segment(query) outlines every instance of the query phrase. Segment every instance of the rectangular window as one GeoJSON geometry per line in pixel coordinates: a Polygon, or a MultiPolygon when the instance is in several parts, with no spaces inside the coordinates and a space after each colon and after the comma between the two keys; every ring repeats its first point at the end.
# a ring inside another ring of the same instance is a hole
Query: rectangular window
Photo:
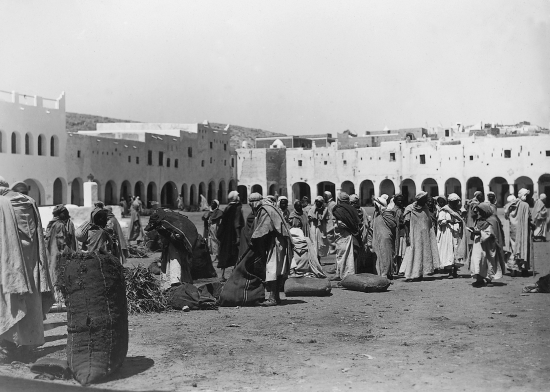
{"type": "Polygon", "coordinates": [[[390,153],[390,161],[394,161],[396,160],[395,155],[395,153],[390,153]]]}
{"type": "Polygon", "coordinates": [[[171,162],[170,158],[167,158],[167,162],[166,166],[169,167],[170,167],[171,163],[171,162]]]}
{"type": "Polygon", "coordinates": [[[152,157],[153,153],[152,150],[149,150],[148,153],[148,165],[152,165],[152,157]]]}
{"type": "Polygon", "coordinates": [[[231,158],[231,167],[234,167],[234,158],[231,158]]]}
{"type": "Polygon", "coordinates": [[[131,163],[131,156],[128,156],[128,162],[131,163]]]}
{"type": "Polygon", "coordinates": [[[188,147],[188,157],[192,157],[193,156],[192,147],[188,147]]]}
{"type": "Polygon", "coordinates": [[[81,152],[79,149],[77,152],[77,157],[80,158],[81,156],[81,152]]]}
{"type": "Polygon", "coordinates": [[[426,160],[425,155],[420,155],[420,164],[425,164],[426,162],[426,160]]]}
{"type": "Polygon", "coordinates": [[[549,157],[550,157],[550,150],[546,150],[546,156],[549,157]]]}
{"type": "Polygon", "coordinates": [[[224,160],[224,166],[227,166],[227,160],[224,160]]]}
{"type": "Polygon", "coordinates": [[[445,131],[445,135],[447,138],[450,134],[449,130],[447,128],[445,131]]]}
{"type": "Polygon", "coordinates": [[[174,163],[174,167],[177,168],[178,168],[179,164],[178,159],[175,159],[174,163]]]}
{"type": "Polygon", "coordinates": [[[201,160],[201,167],[204,167],[205,165],[205,161],[203,160],[201,160]]]}
{"type": "Polygon", "coordinates": [[[139,164],[139,157],[136,157],[136,161],[135,159],[136,164],[139,164]]]}
{"type": "Polygon", "coordinates": [[[504,157],[507,158],[511,158],[511,150],[504,150],[504,157]]]}
{"type": "Polygon", "coordinates": [[[163,152],[159,152],[158,157],[158,164],[159,166],[163,166],[164,164],[164,156],[163,152]]]}
{"type": "Polygon", "coordinates": [[[344,160],[343,163],[345,165],[347,165],[347,160],[344,160]]]}
{"type": "Polygon", "coordinates": [[[210,164],[214,163],[213,162],[213,158],[211,156],[210,158],[210,164]]]}
{"type": "Polygon", "coordinates": [[[224,151],[228,150],[227,149],[227,144],[224,144],[224,151]]]}
{"type": "Polygon", "coordinates": [[[470,161],[473,161],[474,157],[472,156],[469,157],[470,161]]]}
{"type": "Polygon", "coordinates": [[[213,142],[210,142],[210,149],[213,149],[213,142]]]}
{"type": "Polygon", "coordinates": [[[326,161],[324,161],[324,165],[327,165],[328,162],[326,161]]]}
{"type": "Polygon", "coordinates": [[[298,160],[298,166],[302,166],[302,160],[298,160]]]}

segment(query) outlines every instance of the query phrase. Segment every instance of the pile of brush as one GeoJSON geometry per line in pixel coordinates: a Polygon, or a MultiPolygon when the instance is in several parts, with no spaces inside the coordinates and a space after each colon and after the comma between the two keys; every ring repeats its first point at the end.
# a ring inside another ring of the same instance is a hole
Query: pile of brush
{"type": "Polygon", "coordinates": [[[139,265],[133,268],[125,268],[124,272],[126,284],[126,292],[129,314],[156,312],[164,311],[170,309],[167,299],[162,290],[158,278],[147,268],[139,265]]]}
{"type": "Polygon", "coordinates": [[[149,257],[149,253],[148,249],[141,245],[135,246],[137,245],[128,245],[128,258],[145,258],[149,257]]]}

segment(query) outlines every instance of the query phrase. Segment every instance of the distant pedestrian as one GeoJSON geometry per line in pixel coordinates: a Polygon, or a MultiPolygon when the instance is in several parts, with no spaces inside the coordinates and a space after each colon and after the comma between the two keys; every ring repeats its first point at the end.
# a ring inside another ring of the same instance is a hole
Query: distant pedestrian
{"type": "Polygon", "coordinates": [[[332,212],[334,217],[334,227],[336,260],[336,273],[338,279],[343,279],[347,276],[356,273],[356,265],[359,259],[359,249],[362,245],[361,234],[359,224],[360,219],[355,208],[350,205],[349,196],[346,192],[340,192],[338,197],[339,203],[335,205],[332,212]]]}
{"type": "Polygon", "coordinates": [[[300,228],[305,236],[309,237],[309,229],[308,216],[303,210],[301,201],[297,200],[294,203],[294,210],[290,214],[289,218],[290,228],[300,228]]]}
{"type": "Polygon", "coordinates": [[[136,241],[139,245],[144,239],[144,231],[140,219],[142,210],[142,206],[139,197],[136,197],[132,203],[130,209],[131,221],[130,219],[129,230],[128,241],[136,241]]]}
{"type": "Polygon", "coordinates": [[[327,221],[327,237],[329,244],[329,254],[336,254],[336,246],[335,241],[336,243],[335,232],[335,225],[333,213],[333,210],[336,205],[336,203],[333,199],[332,193],[328,191],[325,191],[323,196],[325,201],[325,206],[326,204],[328,218],[327,221]]]}
{"type": "Polygon", "coordinates": [[[323,257],[326,257],[328,253],[328,242],[326,234],[326,229],[328,217],[327,210],[324,204],[323,196],[317,196],[314,203],[314,207],[310,209],[308,213],[309,229],[309,236],[313,244],[317,251],[317,255],[319,260],[323,257]]]}
{"type": "Polygon", "coordinates": [[[244,218],[242,212],[242,205],[237,191],[231,191],[228,195],[229,204],[225,209],[221,218],[221,222],[218,227],[216,236],[220,243],[218,255],[218,263],[217,267],[222,271],[221,280],[225,282],[225,269],[235,266],[238,260],[240,243],[241,231],[244,226],[244,218]]]}
{"type": "Polygon", "coordinates": [[[535,225],[534,234],[534,239],[542,241],[546,241],[546,233],[548,222],[548,214],[547,209],[545,203],[546,198],[546,194],[542,193],[539,198],[535,203],[533,210],[533,220],[535,225]]]}
{"type": "Polygon", "coordinates": [[[205,213],[202,217],[204,224],[203,237],[207,242],[209,250],[212,256],[212,261],[217,263],[218,259],[219,247],[220,243],[216,236],[221,220],[223,213],[219,208],[219,201],[215,199],[211,204],[210,211],[205,212],[205,213]]]}
{"type": "Polygon", "coordinates": [[[290,212],[288,208],[288,200],[286,196],[280,196],[277,202],[277,206],[282,213],[286,223],[290,222],[289,217],[290,219],[290,212]]]}
{"type": "Polygon", "coordinates": [[[128,210],[128,205],[124,197],[121,197],[119,204],[119,205],[122,209],[122,218],[123,218],[128,215],[129,211],[128,210]]]}
{"type": "Polygon", "coordinates": [[[517,199],[510,203],[505,211],[505,217],[509,222],[509,236],[511,256],[508,265],[508,269],[510,269],[513,277],[521,272],[522,276],[527,276],[533,256],[532,247],[532,231],[534,227],[529,206],[526,201],[530,191],[523,188],[519,191],[517,199]]]}

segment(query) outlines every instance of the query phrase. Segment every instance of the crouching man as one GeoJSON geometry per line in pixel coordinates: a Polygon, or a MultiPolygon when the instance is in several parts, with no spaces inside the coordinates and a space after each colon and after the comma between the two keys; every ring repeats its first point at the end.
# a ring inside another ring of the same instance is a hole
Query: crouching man
{"type": "Polygon", "coordinates": [[[255,252],[261,259],[261,264],[265,266],[265,277],[267,296],[267,300],[261,305],[266,306],[274,306],[280,304],[279,288],[285,277],[288,276],[291,261],[293,255],[291,237],[289,228],[280,210],[276,208],[274,204],[268,200],[262,200],[262,196],[258,193],[252,193],[249,198],[249,203],[256,217],[253,225],[251,239],[251,245],[255,252]]]}

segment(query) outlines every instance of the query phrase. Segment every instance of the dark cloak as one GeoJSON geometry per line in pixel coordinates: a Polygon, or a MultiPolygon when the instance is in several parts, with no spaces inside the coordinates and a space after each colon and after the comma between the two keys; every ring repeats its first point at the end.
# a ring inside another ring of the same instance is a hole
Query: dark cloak
{"type": "Polygon", "coordinates": [[[238,229],[241,229],[244,225],[244,219],[242,213],[242,205],[239,203],[230,203],[223,212],[221,222],[218,227],[217,238],[220,242],[218,257],[218,268],[228,268],[237,264],[239,253],[239,247],[237,235],[238,229]]]}

